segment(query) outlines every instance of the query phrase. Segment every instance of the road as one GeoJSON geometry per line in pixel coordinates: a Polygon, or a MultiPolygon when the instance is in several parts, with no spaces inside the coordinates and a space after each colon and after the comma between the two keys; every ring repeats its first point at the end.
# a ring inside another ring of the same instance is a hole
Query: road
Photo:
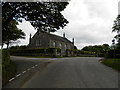
{"type": "MultiPolygon", "coordinates": [[[[39,67],[32,70],[35,71],[34,75],[33,75],[23,84],[22,84],[20,88],[118,88],[118,72],[109,67],[106,66],[100,63],[99,60],[101,58],[91,57],[74,57],[72,58],[56,58],[50,59],[52,58],[47,58],[43,60],[37,59],[33,59],[35,60],[28,58],[26,61],[26,58],[22,58],[23,61],[21,62],[25,61],[32,62],[33,65],[38,64],[43,61],[46,62],[51,62],[53,63],[49,63],[47,67],[41,72],[40,71],[39,67]]],[[[14,83],[19,82],[19,78],[18,80],[14,80],[11,82],[9,83],[16,82],[14,83]]],[[[32,66],[31,64],[27,66],[32,66]]],[[[21,76],[22,77],[25,75],[21,76]]]]}
{"type": "Polygon", "coordinates": [[[9,80],[9,83],[2,88],[20,88],[29,80],[35,75],[38,71],[41,72],[45,69],[48,64],[52,62],[51,60],[50,62],[51,58],[47,59],[48,58],[35,58],[21,57],[11,56],[11,60],[15,63],[17,67],[17,71],[15,76],[9,80]]]}

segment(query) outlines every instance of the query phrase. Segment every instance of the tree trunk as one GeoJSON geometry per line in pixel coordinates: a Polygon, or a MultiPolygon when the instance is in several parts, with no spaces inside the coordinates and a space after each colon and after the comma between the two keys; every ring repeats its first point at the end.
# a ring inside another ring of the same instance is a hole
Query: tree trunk
{"type": "Polygon", "coordinates": [[[7,41],[6,45],[7,43],[7,50],[9,47],[9,41],[7,41]]]}

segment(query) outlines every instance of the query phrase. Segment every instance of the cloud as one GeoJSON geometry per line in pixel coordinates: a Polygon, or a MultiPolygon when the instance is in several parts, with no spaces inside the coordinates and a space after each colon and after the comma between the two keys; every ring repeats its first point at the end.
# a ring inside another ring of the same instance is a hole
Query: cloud
{"type": "Polygon", "coordinates": [[[102,44],[106,43],[111,44],[111,41],[114,36],[114,34],[110,32],[112,32],[112,28],[113,22],[117,16],[118,6],[117,8],[118,2],[119,1],[109,0],[71,0],[70,4],[67,7],[64,11],[65,12],[62,12],[65,17],[69,20],[69,23],[64,29],[59,32],[56,33],[63,33],[61,31],[66,32],[67,37],[70,38],[75,37],[75,41],[78,48],[81,48],[85,46],[86,45],[98,44],[102,44]]]}

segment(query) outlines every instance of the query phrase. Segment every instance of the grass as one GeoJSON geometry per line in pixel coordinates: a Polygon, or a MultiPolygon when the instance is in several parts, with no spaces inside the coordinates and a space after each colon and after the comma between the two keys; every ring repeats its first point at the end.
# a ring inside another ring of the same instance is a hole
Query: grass
{"type": "Polygon", "coordinates": [[[118,71],[120,71],[120,59],[104,59],[103,58],[102,63],[118,71]]]}
{"type": "Polygon", "coordinates": [[[11,60],[9,64],[4,66],[3,64],[2,69],[2,86],[3,86],[8,83],[8,80],[13,77],[14,77],[14,76],[16,72],[16,66],[14,62],[13,63],[11,60]]]}

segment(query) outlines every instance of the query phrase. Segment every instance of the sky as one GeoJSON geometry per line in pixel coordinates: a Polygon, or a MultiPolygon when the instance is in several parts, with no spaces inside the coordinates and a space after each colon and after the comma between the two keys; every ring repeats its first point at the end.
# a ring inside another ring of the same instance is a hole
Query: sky
{"type": "MultiPolygon", "coordinates": [[[[61,12],[63,15],[69,22],[64,28],[65,29],[61,29],[54,33],[52,33],[61,36],[63,36],[63,33],[65,33],[67,39],[68,38],[71,42],[72,40],[73,36],[75,40],[75,47],[76,45],[78,49],[81,49],[86,46],[93,45],[101,45],[106,43],[107,44],[111,45],[112,42],[111,42],[116,33],[112,33],[112,28],[114,21],[118,14],[118,4],[119,0],[71,0],[68,5],[65,9],[65,10],[61,12]]],[[[31,32],[32,36],[36,33],[37,30],[34,29],[29,22],[25,21],[21,22],[23,23],[19,23],[18,28],[22,29],[25,33],[26,35],[26,39],[22,40],[20,38],[20,42],[19,45],[27,45],[29,42],[29,36],[31,32]]]]}

